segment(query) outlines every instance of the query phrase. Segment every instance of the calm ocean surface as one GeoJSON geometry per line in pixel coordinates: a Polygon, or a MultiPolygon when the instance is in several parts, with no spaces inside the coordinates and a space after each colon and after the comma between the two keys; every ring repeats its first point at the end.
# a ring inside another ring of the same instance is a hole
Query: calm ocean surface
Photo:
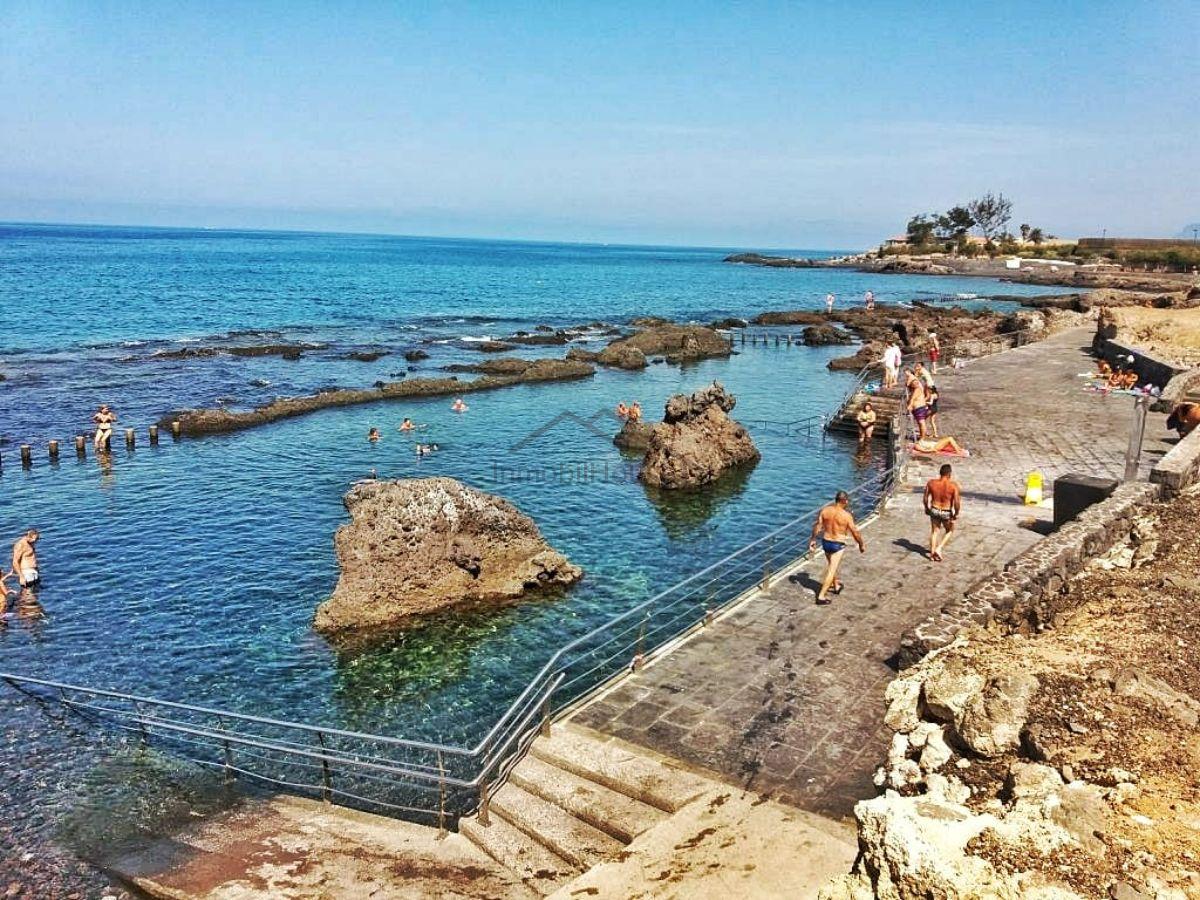
{"type": "MultiPolygon", "coordinates": [[[[45,621],[8,620],[0,634],[4,670],[261,714],[400,735],[471,741],[560,643],[692,573],[875,471],[881,460],[853,458],[850,446],[789,430],[786,423],[831,409],[850,377],[826,371],[825,362],[846,349],[749,348],[731,359],[688,366],[655,365],[640,373],[599,370],[593,379],[475,394],[468,415],[451,416],[446,397],[328,410],[241,433],[146,447],[143,428],[169,409],[222,403],[237,409],[328,386],[364,386],[410,371],[401,353],[421,347],[431,355],[413,373],[434,375],[445,363],[478,361],[470,340],[600,320],[620,324],[638,314],[701,321],[774,309],[819,307],[827,290],[856,303],[869,287],[883,303],[1041,290],[973,279],[872,276],[838,270],[777,270],[722,264],[726,250],[590,246],[336,235],[0,225],[0,454],[0,536],[9,543],[28,526],[42,529],[45,621]],[[337,581],[331,534],[347,518],[340,499],[352,481],[373,469],[383,478],[446,474],[509,498],[538,522],[548,540],[586,570],[586,579],[564,597],[494,611],[444,616],[369,649],[338,652],[309,629],[313,611],[337,581]],[[757,468],[710,491],[663,501],[631,479],[577,477],[577,472],[621,471],[625,462],[606,439],[565,423],[524,444],[522,439],[564,411],[586,416],[638,398],[655,419],[669,394],[696,389],[715,378],[728,385],[764,456],[757,468]],[[44,440],[79,433],[101,401],[112,403],[143,440],[132,455],[118,445],[108,466],[76,460],[68,445],[57,468],[45,461],[44,440]],[[287,341],[323,344],[300,359],[155,356],[172,350],[287,341]],[[396,425],[404,415],[429,426],[421,435],[444,449],[420,462],[396,425]],[[39,445],[32,472],[16,466],[16,443],[39,445]],[[347,360],[346,353],[370,347],[391,351],[374,363],[347,360]],[[363,440],[370,425],[385,433],[377,446],[363,440]]],[[[523,348],[521,356],[563,356],[565,346],[523,348]]]]}

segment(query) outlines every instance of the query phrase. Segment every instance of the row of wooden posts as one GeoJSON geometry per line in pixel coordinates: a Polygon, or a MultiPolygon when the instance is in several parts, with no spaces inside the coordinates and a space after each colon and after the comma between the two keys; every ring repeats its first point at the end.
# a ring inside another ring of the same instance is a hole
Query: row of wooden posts
{"type": "MultiPolygon", "coordinates": [[[[74,436],[74,445],[76,456],[81,459],[86,457],[86,449],[91,440],[86,435],[81,434],[74,436]]],[[[24,468],[31,468],[33,463],[33,446],[29,444],[21,444],[19,449],[21,463],[24,468]]],[[[60,456],[60,440],[49,440],[47,446],[49,460],[54,463],[60,456]]],[[[126,427],[124,434],[126,449],[133,450],[136,445],[136,429],[126,427]]],[[[148,427],[149,445],[156,446],[159,442],[159,425],[153,424],[148,427]]],[[[181,437],[181,421],[175,420],[170,423],[171,433],[176,440],[181,437]]],[[[0,469],[3,465],[3,459],[0,455],[0,469]]]]}

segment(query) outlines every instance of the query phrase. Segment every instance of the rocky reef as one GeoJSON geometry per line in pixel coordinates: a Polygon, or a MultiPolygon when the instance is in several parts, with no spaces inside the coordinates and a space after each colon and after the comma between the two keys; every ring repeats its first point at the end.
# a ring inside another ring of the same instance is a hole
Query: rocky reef
{"type": "Polygon", "coordinates": [[[415,617],[464,603],[500,603],[514,601],[528,594],[575,583],[584,573],[544,541],[533,521],[503,499],[481,492],[448,477],[358,483],[343,498],[352,521],[337,530],[334,541],[341,572],[334,593],[315,611],[314,628],[324,633],[399,625],[415,617]]]}
{"type": "Polygon", "coordinates": [[[1200,647],[1195,635],[1195,597],[1200,584],[1191,574],[1200,555],[1200,535],[1192,525],[1200,511],[1200,496],[1192,494],[1158,506],[1135,523],[1128,540],[1093,562],[1068,584],[1076,604],[1039,630],[1000,623],[966,632],[946,648],[931,653],[888,686],[885,725],[893,733],[888,756],[875,778],[883,794],[855,806],[861,856],[857,870],[822,889],[824,899],[933,897],[1156,898],[1163,900],[1200,896],[1200,790],[1195,774],[1200,758],[1200,647]]]}
{"type": "Polygon", "coordinates": [[[553,359],[525,360],[501,360],[497,359],[466,368],[470,371],[501,372],[501,374],[486,374],[471,381],[460,381],[456,378],[415,378],[400,382],[379,383],[374,389],[333,389],[298,397],[282,398],[250,411],[234,411],[218,408],[172,412],[163,417],[159,424],[165,428],[178,419],[183,434],[191,436],[238,431],[325,408],[420,396],[433,396],[482,391],[523,383],[572,379],[592,376],[595,371],[592,366],[574,361],[553,359]]]}
{"type": "Polygon", "coordinates": [[[648,485],[668,489],[693,488],[713,482],[730,469],[758,461],[760,454],[746,429],[728,415],[737,400],[716,380],[708,387],[689,395],[674,395],[666,402],[663,422],[654,425],[648,441],[646,454],[639,477],[648,485]]]}

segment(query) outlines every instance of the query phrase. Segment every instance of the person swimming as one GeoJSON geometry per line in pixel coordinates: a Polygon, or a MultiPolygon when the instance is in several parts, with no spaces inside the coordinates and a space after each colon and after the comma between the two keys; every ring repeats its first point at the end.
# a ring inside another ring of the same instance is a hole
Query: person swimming
{"type": "Polygon", "coordinates": [[[368,434],[368,440],[371,442],[375,442],[379,441],[381,436],[378,427],[370,427],[368,434]]]}
{"type": "Polygon", "coordinates": [[[629,415],[629,407],[622,401],[617,404],[616,411],[617,418],[626,419],[629,415]]]}
{"type": "Polygon", "coordinates": [[[416,456],[421,457],[431,455],[439,449],[437,444],[423,444],[419,443],[415,445],[416,456]]]}
{"type": "Polygon", "coordinates": [[[459,397],[454,400],[451,407],[452,411],[459,412],[465,412],[469,408],[460,396],[459,397]]]}
{"type": "Polygon", "coordinates": [[[416,427],[409,417],[405,417],[399,427],[399,430],[404,431],[410,431],[416,427]]]}

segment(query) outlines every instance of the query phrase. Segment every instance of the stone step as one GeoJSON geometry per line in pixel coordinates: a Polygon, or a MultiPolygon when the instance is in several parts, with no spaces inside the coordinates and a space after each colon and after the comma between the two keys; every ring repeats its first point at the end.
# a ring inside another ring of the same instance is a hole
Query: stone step
{"type": "Polygon", "coordinates": [[[580,869],[586,869],[616,857],[623,847],[623,843],[576,817],[566,810],[527,791],[515,784],[508,783],[493,797],[490,810],[580,869]]]}
{"type": "Polygon", "coordinates": [[[623,794],[550,764],[534,756],[528,756],[511,773],[510,782],[555,805],[621,842],[628,843],[641,833],[666,818],[666,814],[657,808],[646,805],[623,794]]]}
{"type": "Polygon", "coordinates": [[[460,819],[458,832],[498,863],[521,878],[525,884],[543,896],[552,893],[578,875],[582,870],[537,841],[498,815],[490,815],[490,825],[484,826],[475,817],[460,819]]]}
{"type": "Polygon", "coordinates": [[[630,751],[601,735],[580,734],[567,727],[558,727],[551,734],[532,743],[532,752],[536,757],[559,768],[595,782],[634,799],[672,814],[703,792],[708,785],[706,781],[681,769],[630,751]]]}

